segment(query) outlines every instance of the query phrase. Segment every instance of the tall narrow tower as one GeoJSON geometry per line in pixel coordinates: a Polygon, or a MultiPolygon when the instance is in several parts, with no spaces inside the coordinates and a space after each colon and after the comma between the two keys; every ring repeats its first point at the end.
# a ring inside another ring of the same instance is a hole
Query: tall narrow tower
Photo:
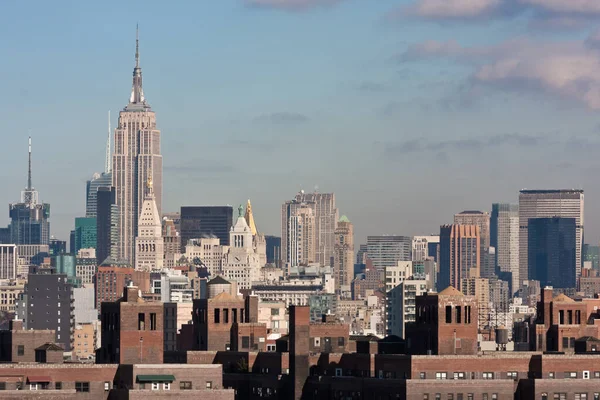
{"type": "Polygon", "coordinates": [[[154,197],[159,215],[162,209],[162,158],[160,150],[160,132],[156,126],[156,117],[144,96],[142,84],[142,72],[139,60],[139,37],[136,29],[136,50],[132,89],[128,105],[120,112],[117,126],[114,133],[114,145],[112,173],[113,185],[116,191],[116,204],[119,210],[119,239],[118,252],[120,260],[127,260],[131,265],[135,265],[135,238],[138,227],[138,221],[145,195],[145,184],[152,176],[154,197]]]}

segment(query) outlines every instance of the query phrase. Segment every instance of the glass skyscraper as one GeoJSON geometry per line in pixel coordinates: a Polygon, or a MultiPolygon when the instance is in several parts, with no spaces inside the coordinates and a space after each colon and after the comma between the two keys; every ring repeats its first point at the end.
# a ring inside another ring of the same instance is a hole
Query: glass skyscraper
{"type": "Polygon", "coordinates": [[[96,248],[97,244],[97,237],[96,218],[87,218],[79,217],[75,219],[75,241],[74,254],[75,256],[80,249],[91,248],[96,248]]]}

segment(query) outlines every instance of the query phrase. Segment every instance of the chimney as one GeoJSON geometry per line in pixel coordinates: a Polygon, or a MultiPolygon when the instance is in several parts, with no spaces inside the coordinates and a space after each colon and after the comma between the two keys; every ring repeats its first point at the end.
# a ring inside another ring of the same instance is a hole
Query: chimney
{"type": "Polygon", "coordinates": [[[140,297],[138,287],[134,286],[133,282],[131,280],[125,288],[124,293],[124,301],[127,302],[137,302],[140,297]]]}

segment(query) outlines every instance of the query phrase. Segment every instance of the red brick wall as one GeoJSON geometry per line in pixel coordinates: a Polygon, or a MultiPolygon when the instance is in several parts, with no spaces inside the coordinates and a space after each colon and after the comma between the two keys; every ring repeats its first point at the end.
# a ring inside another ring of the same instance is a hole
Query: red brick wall
{"type": "Polygon", "coordinates": [[[137,363],[156,364],[163,362],[164,337],[163,320],[164,309],[162,303],[120,303],[120,363],[125,364],[133,364],[137,363]],[[138,330],[138,314],[143,312],[145,323],[144,330],[138,330]],[[156,329],[151,331],[151,326],[150,317],[151,313],[156,314],[156,329]]]}

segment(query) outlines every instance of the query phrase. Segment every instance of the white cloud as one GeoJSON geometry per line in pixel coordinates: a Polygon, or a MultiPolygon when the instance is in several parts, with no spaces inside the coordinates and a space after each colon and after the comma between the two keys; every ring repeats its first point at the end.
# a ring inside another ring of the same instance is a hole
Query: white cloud
{"type": "Polygon", "coordinates": [[[249,6],[251,6],[280,9],[290,11],[302,11],[311,8],[319,6],[323,6],[332,5],[342,0],[244,0],[244,3],[249,6]]]}
{"type": "Polygon", "coordinates": [[[596,0],[519,0],[519,2],[525,6],[530,6],[555,13],[573,13],[584,14],[593,13],[600,14],[600,1],[596,0]]]}
{"type": "Polygon", "coordinates": [[[525,39],[517,39],[490,46],[463,47],[454,42],[427,42],[412,46],[400,57],[406,61],[435,57],[450,57],[456,60],[473,66],[470,82],[475,85],[486,85],[505,90],[539,92],[564,98],[576,100],[595,110],[600,110],[600,52],[594,46],[600,44],[600,33],[596,33],[584,41],[549,42],[525,39]]]}
{"type": "Polygon", "coordinates": [[[419,0],[412,6],[407,9],[407,13],[421,17],[435,19],[458,18],[472,18],[488,14],[495,10],[502,2],[502,0],[419,0]]]}

